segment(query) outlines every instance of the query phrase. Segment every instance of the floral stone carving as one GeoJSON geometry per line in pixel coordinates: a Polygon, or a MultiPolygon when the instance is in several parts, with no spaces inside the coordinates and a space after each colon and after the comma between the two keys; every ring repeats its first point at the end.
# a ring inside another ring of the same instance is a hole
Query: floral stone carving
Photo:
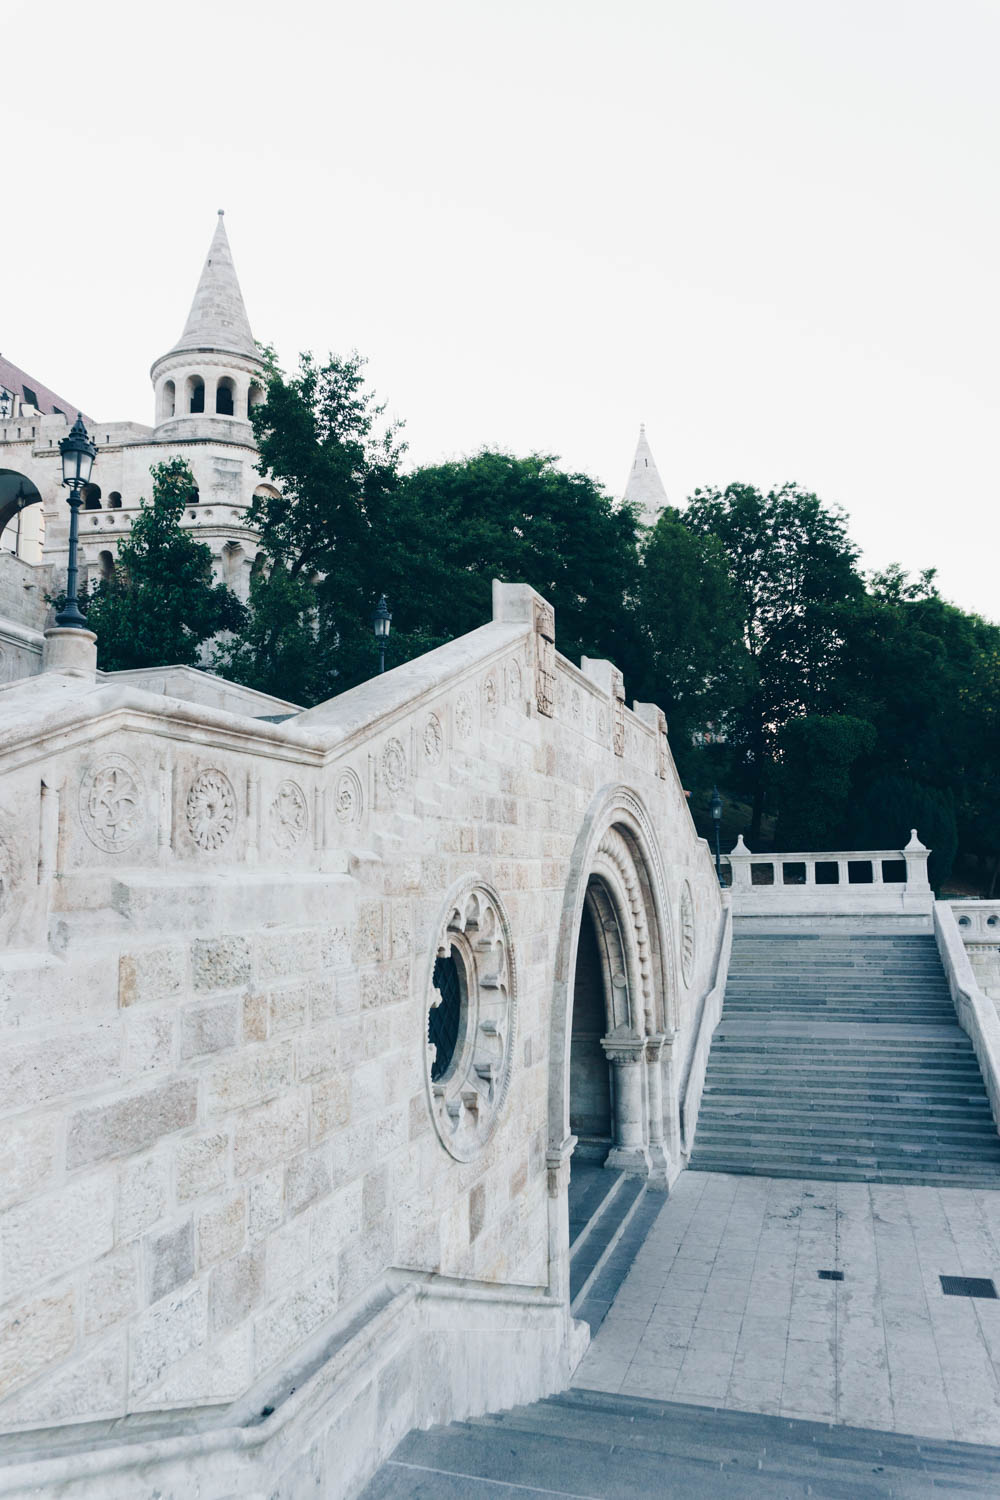
{"type": "Polygon", "coordinates": [[[335,799],[335,814],[338,822],[344,825],[356,824],[360,821],[362,810],[362,792],[360,780],[353,770],[345,769],[338,778],[335,799]]]}
{"type": "Polygon", "coordinates": [[[235,828],[237,815],[236,795],[228,778],[221,770],[211,769],[199,774],[192,783],[187,794],[185,812],[188,829],[195,844],[204,851],[215,852],[228,842],[235,828]]]}
{"type": "Polygon", "coordinates": [[[107,755],[86,773],[81,782],[79,802],[81,824],[90,841],[105,852],[118,852],[131,846],[138,839],[144,826],[146,797],[141,775],[136,765],[123,754],[107,755]]]}
{"type": "Polygon", "coordinates": [[[382,753],[382,773],[386,788],[392,794],[397,794],[404,786],[407,775],[407,764],[405,751],[399,738],[392,738],[387,741],[382,753]]]}
{"type": "Polygon", "coordinates": [[[500,898],[494,889],[474,875],[452,891],[437,933],[429,975],[427,1005],[426,1088],[434,1125],[443,1146],[456,1160],[469,1161],[485,1147],[499,1120],[509,1087],[516,1027],[516,976],[509,921],[500,898]]]}
{"type": "Polygon", "coordinates": [[[689,882],[685,880],[681,890],[679,916],[681,970],[685,986],[689,988],[692,980],[695,952],[695,927],[693,898],[689,882]]]}
{"type": "Polygon", "coordinates": [[[435,766],[439,764],[442,758],[443,750],[443,730],[440,720],[436,714],[431,711],[424,726],[422,741],[424,756],[428,763],[435,766]]]}

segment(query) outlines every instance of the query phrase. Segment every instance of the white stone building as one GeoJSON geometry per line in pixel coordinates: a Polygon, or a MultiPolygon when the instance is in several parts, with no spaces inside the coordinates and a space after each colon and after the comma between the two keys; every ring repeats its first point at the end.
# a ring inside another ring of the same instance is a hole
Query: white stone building
{"type": "Polygon", "coordinates": [[[639,520],[647,527],[654,527],[662,510],[670,503],[646,436],[645,425],[641,424],[636,450],[623,497],[625,501],[638,506],[639,520]]]}
{"type": "MultiPolygon", "coordinates": [[[[245,600],[258,537],[244,525],[244,513],[256,491],[268,491],[255,467],[257,457],[248,412],[264,395],[263,365],[252,336],[221,212],[184,328],[176,344],[152,364],[155,425],[83,418],[99,450],[80,519],[80,580],[104,577],[113,569],[118,546],[137,513],[140,499],[151,495],[150,466],[179,456],[190,464],[198,496],[183,520],[211,550],[215,574],[245,600]]],[[[0,567],[9,580],[22,575],[7,560],[12,553],[25,564],[54,567],[61,578],[67,562],[68,516],[58,445],[78,411],[9,363],[0,359],[0,553],[0,567]]],[[[4,597],[20,585],[0,580],[0,617],[5,616],[4,597]]],[[[35,609],[31,623],[40,631],[45,619],[35,609]]]]}

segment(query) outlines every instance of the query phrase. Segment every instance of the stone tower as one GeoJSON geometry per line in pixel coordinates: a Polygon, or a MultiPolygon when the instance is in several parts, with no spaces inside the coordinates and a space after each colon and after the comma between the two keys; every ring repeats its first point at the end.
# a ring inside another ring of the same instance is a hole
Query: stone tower
{"type": "Polygon", "coordinates": [[[155,438],[160,441],[201,437],[246,443],[249,436],[249,409],[263,398],[263,364],[257,352],[235,269],[221,211],[183,332],[176,345],[155,361],[150,371],[155,393],[155,438]]]}
{"type": "Polygon", "coordinates": [[[624,500],[638,507],[640,521],[647,526],[654,526],[660,513],[669,501],[646,437],[644,424],[641,424],[638,442],[632,467],[624,494],[624,500]]]}

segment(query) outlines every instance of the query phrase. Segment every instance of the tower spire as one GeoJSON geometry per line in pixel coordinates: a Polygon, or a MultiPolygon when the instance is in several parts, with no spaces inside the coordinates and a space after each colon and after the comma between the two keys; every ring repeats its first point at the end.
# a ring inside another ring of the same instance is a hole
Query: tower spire
{"type": "Polygon", "coordinates": [[[653,527],[662,509],[669,504],[668,498],[645,434],[645,425],[641,424],[634,460],[624,494],[625,501],[637,506],[641,524],[653,527]]]}
{"type": "Polygon", "coordinates": [[[172,348],[171,353],[196,349],[241,354],[255,359],[257,352],[233,261],[224,221],[224,210],[220,209],[215,230],[181,338],[172,348]]]}

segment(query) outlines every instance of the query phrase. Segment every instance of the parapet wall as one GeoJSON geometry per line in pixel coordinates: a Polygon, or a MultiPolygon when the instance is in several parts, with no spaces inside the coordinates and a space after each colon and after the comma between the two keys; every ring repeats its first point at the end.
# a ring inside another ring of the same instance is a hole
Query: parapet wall
{"type": "MultiPolygon", "coordinates": [[[[626,708],[620,675],[606,662],[574,667],[555,653],[552,610],[527,588],[497,585],[493,624],[278,726],[116,684],[46,673],[5,690],[0,745],[0,1431],[160,1414],[172,1443],[196,1418],[273,1388],[312,1351],[363,1325],[366,1300],[392,1276],[475,1300],[515,1299],[470,1321],[524,1332],[514,1395],[486,1346],[467,1334],[465,1406],[444,1381],[438,1418],[543,1393],[566,1379],[582,1345],[568,1314],[566,1186],[570,1151],[568,1084],[575,931],[590,873],[597,870],[629,931],[618,987],[620,1063],[647,1112],[646,1162],[660,1152],[670,1179],[683,1167],[677,1095],[718,954],[722,901],[706,846],[696,836],[656,707],[626,708]],[[436,1082],[427,1029],[436,957],[465,954],[464,1026],[449,1073],[436,1082]]],[[[379,1379],[398,1395],[390,1438],[424,1415],[386,1353],[379,1379]]],[[[36,1451],[19,1439],[34,1494],[56,1481],[41,1437],[36,1451]]],[[[331,1381],[314,1433],[336,1424],[340,1386],[331,1381]]],[[[204,1455],[190,1460],[202,1494],[221,1496],[204,1455]]],[[[119,1494],[107,1479],[72,1494],[119,1494]]],[[[321,1470],[326,1494],[338,1494],[336,1470],[321,1470]]]]}

